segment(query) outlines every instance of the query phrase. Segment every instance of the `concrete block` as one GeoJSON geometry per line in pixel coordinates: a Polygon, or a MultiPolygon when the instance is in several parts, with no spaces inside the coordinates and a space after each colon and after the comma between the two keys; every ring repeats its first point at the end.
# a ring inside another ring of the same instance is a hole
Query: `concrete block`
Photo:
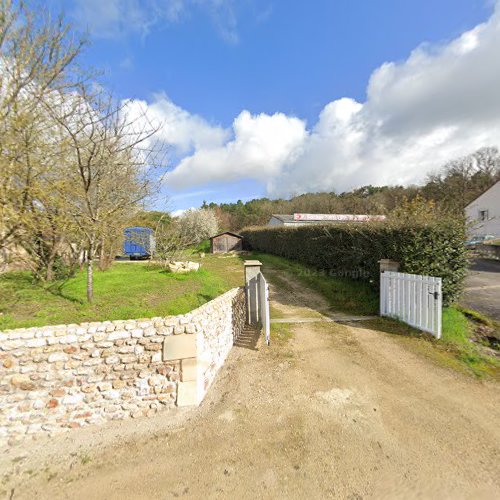
{"type": "Polygon", "coordinates": [[[181,382],[191,381],[195,381],[197,378],[197,374],[198,366],[196,358],[190,358],[181,360],[181,382]]]}
{"type": "Polygon", "coordinates": [[[197,353],[196,344],[196,335],[190,334],[180,334],[182,335],[169,336],[165,337],[163,348],[163,360],[165,361],[196,357],[197,353]]]}
{"type": "Polygon", "coordinates": [[[197,381],[189,381],[187,382],[179,382],[177,389],[177,403],[176,401],[177,407],[198,405],[199,403],[197,395],[197,381]]]}

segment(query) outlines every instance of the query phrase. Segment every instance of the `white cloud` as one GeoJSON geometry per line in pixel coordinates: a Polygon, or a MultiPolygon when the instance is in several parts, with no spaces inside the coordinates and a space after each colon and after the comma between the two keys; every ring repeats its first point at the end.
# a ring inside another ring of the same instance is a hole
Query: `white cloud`
{"type": "Polygon", "coordinates": [[[157,22],[158,16],[158,12],[155,5],[156,2],[142,2],[138,0],[76,0],[74,10],[70,13],[81,28],[88,31],[94,36],[101,38],[113,39],[132,34],[147,35],[151,26],[157,22]],[[150,4],[146,8],[146,3],[150,4]]]}
{"type": "Polygon", "coordinates": [[[201,184],[214,181],[227,181],[245,178],[251,178],[259,180],[276,177],[285,163],[292,161],[297,154],[306,137],[305,125],[303,121],[278,113],[272,116],[263,114],[254,116],[247,111],[243,111],[234,121],[232,129],[234,138],[224,143],[213,147],[197,149],[194,154],[183,159],[172,173],[167,174],[166,182],[175,188],[184,188],[194,184],[201,184]]]}
{"type": "Polygon", "coordinates": [[[126,108],[131,120],[140,120],[143,114],[147,111],[147,116],[154,126],[160,126],[159,131],[155,138],[160,140],[174,148],[177,155],[190,153],[194,150],[205,150],[220,147],[229,139],[229,132],[221,127],[211,124],[201,117],[195,114],[191,114],[174,104],[164,93],[155,95],[153,103],[149,104],[145,101],[139,100],[128,100],[126,108]]]}
{"type": "Polygon", "coordinates": [[[97,38],[118,39],[133,35],[147,36],[153,27],[166,23],[179,22],[188,10],[198,9],[210,16],[218,32],[222,38],[231,43],[238,43],[237,20],[234,5],[234,0],[75,0],[75,5],[71,14],[76,23],[84,30],[88,31],[97,38]]]}
{"type": "Polygon", "coordinates": [[[180,209],[174,210],[171,212],[170,213],[171,217],[180,217],[184,215],[187,211],[192,210],[196,210],[196,208],[194,207],[189,207],[191,208],[184,209],[180,209]]]}
{"type": "Polygon", "coordinates": [[[231,130],[223,130],[177,107],[165,98],[158,98],[149,106],[153,112],[172,120],[163,133],[166,140],[182,149],[193,147],[194,151],[182,159],[166,179],[173,188],[184,188],[210,182],[248,178],[257,179],[266,184],[269,195],[286,195],[310,191],[343,190],[366,184],[376,185],[419,182],[429,173],[455,157],[467,154],[483,146],[500,146],[500,58],[497,51],[500,46],[500,2],[489,21],[441,46],[423,45],[414,50],[406,61],[399,63],[389,62],[382,65],[372,74],[368,84],[366,101],[362,103],[346,98],[333,101],[323,108],[316,124],[308,131],[304,121],[280,113],[253,115],[243,110],[234,121],[231,130]]]}

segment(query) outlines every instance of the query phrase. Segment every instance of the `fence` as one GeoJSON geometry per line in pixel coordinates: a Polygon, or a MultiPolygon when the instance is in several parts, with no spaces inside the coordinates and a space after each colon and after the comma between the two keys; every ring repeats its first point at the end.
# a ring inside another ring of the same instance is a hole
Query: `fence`
{"type": "Polygon", "coordinates": [[[380,315],[398,319],[420,330],[430,333],[439,339],[442,332],[442,282],[441,278],[394,272],[382,272],[381,276],[380,301],[380,315]]]}

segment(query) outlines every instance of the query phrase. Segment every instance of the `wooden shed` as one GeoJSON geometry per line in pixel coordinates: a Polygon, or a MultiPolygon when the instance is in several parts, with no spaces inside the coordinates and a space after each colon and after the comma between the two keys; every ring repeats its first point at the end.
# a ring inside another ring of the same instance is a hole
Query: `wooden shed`
{"type": "Polygon", "coordinates": [[[226,253],[232,251],[242,251],[243,236],[230,232],[224,232],[214,236],[210,239],[211,245],[211,253],[226,253]]]}

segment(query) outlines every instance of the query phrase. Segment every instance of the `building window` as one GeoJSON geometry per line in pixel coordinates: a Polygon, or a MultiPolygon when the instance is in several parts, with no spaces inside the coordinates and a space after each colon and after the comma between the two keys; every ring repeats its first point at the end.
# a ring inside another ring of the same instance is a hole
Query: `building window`
{"type": "Polygon", "coordinates": [[[479,220],[482,221],[487,221],[488,219],[488,210],[480,210],[479,213],[479,220]]]}

